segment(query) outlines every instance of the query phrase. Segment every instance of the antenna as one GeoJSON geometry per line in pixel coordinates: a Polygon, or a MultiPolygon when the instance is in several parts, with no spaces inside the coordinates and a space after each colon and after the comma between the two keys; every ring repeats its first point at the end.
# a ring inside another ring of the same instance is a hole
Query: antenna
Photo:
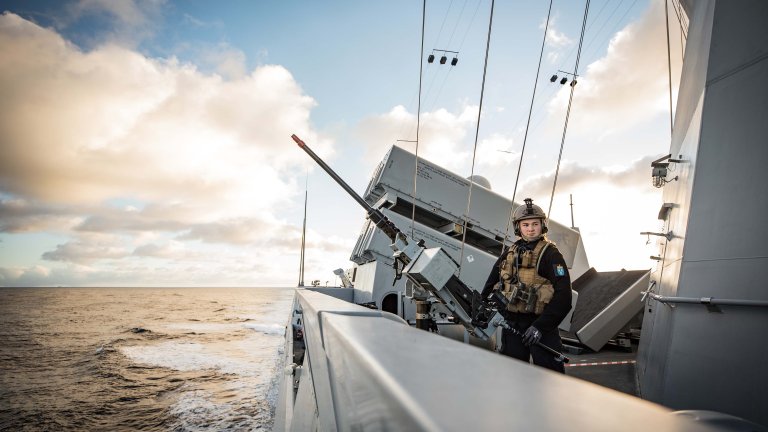
{"type": "Polygon", "coordinates": [[[575,229],[574,219],[573,210],[573,203],[572,194],[569,194],[570,198],[570,202],[571,220],[571,228],[574,229],[575,229]]]}
{"type": "Polygon", "coordinates": [[[299,279],[298,286],[300,287],[304,286],[304,268],[305,248],[305,244],[307,212],[308,185],[308,169],[307,171],[305,181],[305,191],[304,214],[302,231],[301,246],[300,258],[299,279]]]}

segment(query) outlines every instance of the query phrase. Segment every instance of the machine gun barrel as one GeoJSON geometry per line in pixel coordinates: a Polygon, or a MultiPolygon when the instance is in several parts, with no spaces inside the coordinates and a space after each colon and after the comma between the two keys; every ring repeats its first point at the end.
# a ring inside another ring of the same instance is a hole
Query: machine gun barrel
{"type": "Polygon", "coordinates": [[[304,141],[300,139],[297,135],[293,134],[291,137],[300,147],[354,199],[365,209],[370,220],[394,241],[401,231],[378,210],[372,207],[359,195],[329,166],[316,154],[308,147],[304,141]]]}

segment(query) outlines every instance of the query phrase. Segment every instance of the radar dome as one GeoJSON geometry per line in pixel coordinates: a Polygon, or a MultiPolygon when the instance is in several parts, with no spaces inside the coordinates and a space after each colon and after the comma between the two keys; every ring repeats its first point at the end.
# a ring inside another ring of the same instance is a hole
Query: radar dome
{"type": "Polygon", "coordinates": [[[480,175],[473,175],[469,177],[468,176],[468,180],[489,190],[491,190],[492,189],[489,180],[484,177],[480,175]]]}

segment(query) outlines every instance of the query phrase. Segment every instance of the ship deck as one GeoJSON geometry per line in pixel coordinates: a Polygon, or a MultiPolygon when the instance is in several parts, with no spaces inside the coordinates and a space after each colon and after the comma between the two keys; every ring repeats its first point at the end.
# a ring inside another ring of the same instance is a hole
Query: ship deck
{"type": "Polygon", "coordinates": [[[608,345],[598,352],[593,352],[588,349],[579,354],[568,353],[570,360],[565,369],[566,375],[584,380],[631,395],[639,397],[639,391],[636,379],[636,367],[637,345],[634,341],[631,345],[631,350],[618,348],[608,345]]]}

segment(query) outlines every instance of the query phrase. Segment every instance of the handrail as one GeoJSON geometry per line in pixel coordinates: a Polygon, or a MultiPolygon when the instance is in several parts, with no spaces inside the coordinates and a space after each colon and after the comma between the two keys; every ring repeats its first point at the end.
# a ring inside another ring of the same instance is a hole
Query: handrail
{"type": "Polygon", "coordinates": [[[664,296],[649,292],[644,293],[653,299],[662,303],[676,303],[701,304],[706,306],[713,305],[745,306],[768,307],[768,301],[764,300],[729,299],[723,299],[711,297],[701,297],[697,298],[691,297],[684,297],[664,296]]]}

